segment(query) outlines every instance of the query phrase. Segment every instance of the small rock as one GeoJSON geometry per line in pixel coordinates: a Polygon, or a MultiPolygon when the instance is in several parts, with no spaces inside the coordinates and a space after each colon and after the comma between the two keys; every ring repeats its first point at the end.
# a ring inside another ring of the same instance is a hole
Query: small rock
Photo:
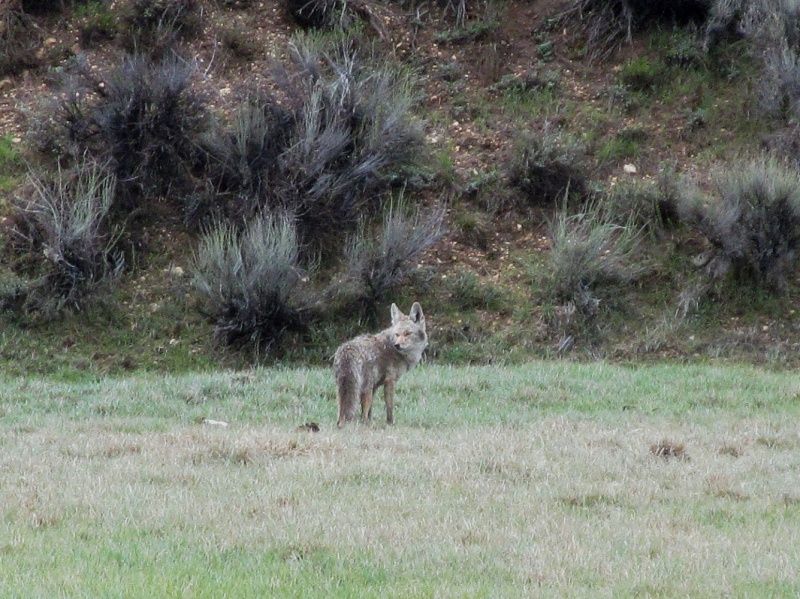
{"type": "Polygon", "coordinates": [[[625,164],[623,167],[623,171],[628,174],[633,174],[637,173],[637,168],[635,165],[631,164],[625,164]]]}

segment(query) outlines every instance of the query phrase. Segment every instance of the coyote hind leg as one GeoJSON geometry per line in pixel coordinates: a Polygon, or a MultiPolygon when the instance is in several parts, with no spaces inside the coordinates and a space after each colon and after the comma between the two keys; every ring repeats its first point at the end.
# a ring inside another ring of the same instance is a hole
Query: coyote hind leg
{"type": "Polygon", "coordinates": [[[372,406],[373,402],[373,392],[370,390],[366,390],[361,392],[361,420],[363,424],[369,423],[371,419],[372,406]]]}

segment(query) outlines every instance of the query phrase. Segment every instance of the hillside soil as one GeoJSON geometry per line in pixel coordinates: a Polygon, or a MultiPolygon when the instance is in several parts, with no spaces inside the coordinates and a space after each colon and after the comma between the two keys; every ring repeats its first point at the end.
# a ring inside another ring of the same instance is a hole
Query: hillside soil
{"type": "MultiPolygon", "coordinates": [[[[691,89],[661,90],[630,108],[611,101],[622,70],[638,57],[654,54],[653,32],[635,36],[606,62],[588,62],[567,26],[554,19],[571,4],[566,0],[521,0],[479,5],[463,24],[437,3],[360,2],[364,30],[417,75],[419,89],[418,116],[425,121],[425,163],[430,169],[428,184],[414,193],[420,203],[448,202],[448,232],[424,257],[396,298],[405,310],[415,298],[425,305],[431,340],[430,359],[457,362],[493,362],[552,357],[625,361],[743,361],[780,366],[796,366],[800,347],[798,280],[782,296],[722,287],[712,291],[695,311],[684,316],[677,301],[697,269],[692,261],[707,248],[699,235],[677,229],[658,232],[648,247],[648,274],[604,300],[600,317],[577,323],[567,307],[543,305],[535,291],[552,242],[550,225],[556,206],[531,206],[508,182],[508,167],[520,129],[540,130],[548,123],[581,135],[595,157],[619,139],[635,139],[635,152],[607,152],[593,162],[591,185],[608,188],[621,182],[657,180],[664,167],[677,174],[706,176],[712,165],[760,148],[761,140],[748,129],[758,126],[749,116],[752,106],[745,79],[699,82],[691,89]],[[555,80],[554,92],[521,98],[508,91],[509,84],[555,80]],[[466,275],[475,275],[479,300],[470,304],[460,299],[466,275]]],[[[366,326],[356,321],[333,324],[317,335],[292,337],[276,356],[229,351],[214,338],[212,324],[198,312],[191,285],[191,260],[196,237],[180,228],[180,216],[157,203],[140,228],[141,250],[137,262],[111,300],[88,312],[80,311],[48,324],[21,324],[9,317],[1,321],[0,355],[12,373],[69,372],[77,376],[134,370],[239,367],[262,361],[325,363],[338,343],[366,326]]],[[[279,0],[248,3],[202,3],[201,34],[181,41],[180,54],[197,61],[196,86],[208,95],[210,110],[223,119],[235,112],[245,87],[266,84],[276,64],[286,61],[290,37],[301,30],[279,0]],[[248,47],[237,52],[219,42],[231,30],[244,37],[248,47]]],[[[0,80],[0,131],[24,154],[37,109],[58,90],[58,72],[83,55],[92,69],[106,69],[124,53],[113,37],[88,44],[79,35],[80,14],[74,6],[35,19],[42,32],[41,66],[0,80]]],[[[16,187],[25,181],[19,170],[0,205],[7,214],[16,187]]]]}

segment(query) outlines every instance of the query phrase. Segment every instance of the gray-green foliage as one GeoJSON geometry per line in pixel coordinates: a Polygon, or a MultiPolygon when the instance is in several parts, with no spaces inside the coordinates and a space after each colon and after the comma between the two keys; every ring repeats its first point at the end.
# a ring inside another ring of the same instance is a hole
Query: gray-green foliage
{"type": "Polygon", "coordinates": [[[709,241],[713,249],[706,268],[711,279],[719,279],[732,271],[738,280],[749,285],[779,289],[786,285],[787,278],[796,268],[798,243],[800,245],[800,171],[770,157],[762,157],[733,165],[718,172],[713,197],[708,199],[697,186],[686,186],[682,193],[681,204],[682,220],[696,227],[709,241]]]}
{"type": "Polygon", "coordinates": [[[362,223],[360,230],[351,240],[346,250],[347,266],[346,278],[355,286],[355,295],[364,302],[368,316],[373,319],[377,316],[378,304],[403,281],[407,272],[415,266],[420,254],[438,240],[444,231],[444,208],[439,206],[427,214],[418,208],[412,210],[401,200],[396,204],[390,204],[386,210],[382,224],[377,234],[373,235],[366,223],[362,223]]]}
{"type": "Polygon", "coordinates": [[[421,144],[420,129],[412,117],[413,98],[411,81],[408,74],[375,55],[367,43],[348,36],[309,35],[294,36],[291,46],[293,76],[277,80],[278,92],[262,96],[244,106],[235,130],[214,143],[211,152],[216,171],[212,176],[223,193],[246,197],[244,212],[257,206],[290,212],[296,216],[298,231],[304,243],[312,243],[326,253],[339,248],[343,233],[353,230],[364,213],[379,208],[390,185],[408,174],[404,171],[417,159],[415,152],[421,144]]]}
{"type": "Polygon", "coordinates": [[[710,15],[707,30],[707,42],[714,42],[715,38],[732,29],[748,38],[752,43],[763,64],[760,83],[758,87],[762,108],[772,115],[780,118],[795,117],[800,113],[800,4],[794,0],[758,0],[751,2],[740,0],[716,0],[710,15]]]}
{"type": "Polygon", "coordinates": [[[570,215],[564,210],[557,215],[551,225],[552,246],[548,259],[548,273],[543,282],[543,291],[549,298],[562,304],[572,304],[581,314],[593,314],[600,304],[600,289],[605,284],[629,283],[646,271],[638,257],[642,231],[632,223],[617,224],[613,216],[597,206],[589,206],[586,211],[570,215]]]}
{"type": "Polygon", "coordinates": [[[294,220],[288,216],[261,213],[248,224],[243,232],[230,222],[220,222],[210,227],[202,237],[193,262],[194,275],[193,284],[201,300],[202,310],[216,323],[216,333],[229,344],[249,345],[261,349],[276,349],[286,332],[303,329],[305,316],[310,304],[303,284],[308,280],[300,264],[298,243],[294,220]]]}
{"type": "Polygon", "coordinates": [[[568,135],[546,122],[541,131],[524,131],[516,139],[510,160],[509,177],[511,184],[524,193],[530,204],[534,205],[551,204],[560,201],[565,194],[580,196],[586,192],[586,171],[582,154],[582,148],[568,135]]]}
{"type": "Polygon", "coordinates": [[[109,220],[109,212],[115,195],[116,179],[104,165],[86,161],[68,171],[59,170],[51,177],[31,173],[28,178],[28,192],[17,199],[14,208],[20,223],[16,230],[17,247],[39,258],[38,266],[32,273],[36,278],[30,290],[27,304],[29,308],[48,313],[58,313],[63,307],[80,307],[89,294],[102,284],[116,278],[121,272],[124,262],[122,255],[114,249],[116,238],[109,220]]]}

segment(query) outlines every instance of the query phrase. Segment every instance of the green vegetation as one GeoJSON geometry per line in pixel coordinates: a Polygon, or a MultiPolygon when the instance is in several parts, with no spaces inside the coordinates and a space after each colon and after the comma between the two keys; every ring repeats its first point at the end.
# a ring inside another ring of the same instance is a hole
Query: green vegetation
{"type": "Polygon", "coordinates": [[[404,378],[398,390],[398,426],[334,428],[335,398],[328,369],[275,369],[163,377],[141,376],[82,383],[57,383],[32,379],[4,379],[0,384],[4,401],[0,418],[0,580],[6,597],[109,595],[124,597],[251,597],[255,594],[313,597],[520,597],[576,597],[605,592],[619,597],[745,595],[756,598],[791,597],[798,593],[800,510],[793,470],[797,467],[797,377],[748,368],[624,367],[535,362],[515,368],[421,367],[404,378]],[[320,434],[293,430],[310,420],[321,424],[320,434]]]}
{"type": "Polygon", "coordinates": [[[663,3],[628,0],[495,1],[192,0],[11,0],[0,18],[0,596],[7,597],[564,597],[796,597],[800,592],[798,453],[800,311],[799,32],[797,11],[779,0],[685,0],[663,3]],[[396,425],[336,429],[331,353],[344,339],[386,326],[391,301],[406,306],[420,300],[428,323],[430,361],[400,381],[396,425]]]}
{"type": "Polygon", "coordinates": [[[384,326],[389,302],[420,301],[432,320],[431,357],[455,363],[515,363],[558,355],[586,359],[797,363],[798,268],[792,187],[797,181],[796,15],[775,0],[651,3],[614,0],[560,0],[548,14],[526,2],[389,2],[374,6],[337,0],[198,3],[194,0],[125,0],[117,3],[14,0],[0,37],[11,54],[29,39],[14,34],[27,25],[37,45],[12,77],[0,81],[0,95],[21,109],[5,111],[0,152],[2,247],[0,258],[0,350],[11,372],[82,380],[126,370],[183,371],[219,362],[238,368],[260,363],[323,364],[343,338],[384,326]],[[71,192],[50,227],[30,198],[46,197],[59,171],[69,176],[86,161],[101,164],[116,177],[111,200],[90,226],[74,225],[87,235],[71,251],[63,216],[81,211],[71,192]],[[290,219],[294,237],[292,251],[240,251],[255,219],[290,219]],[[735,165],[740,181],[730,185],[718,165],[735,165]],[[739,166],[766,162],[772,174],[739,166]],[[781,169],[781,190],[766,182],[781,169]]]}

